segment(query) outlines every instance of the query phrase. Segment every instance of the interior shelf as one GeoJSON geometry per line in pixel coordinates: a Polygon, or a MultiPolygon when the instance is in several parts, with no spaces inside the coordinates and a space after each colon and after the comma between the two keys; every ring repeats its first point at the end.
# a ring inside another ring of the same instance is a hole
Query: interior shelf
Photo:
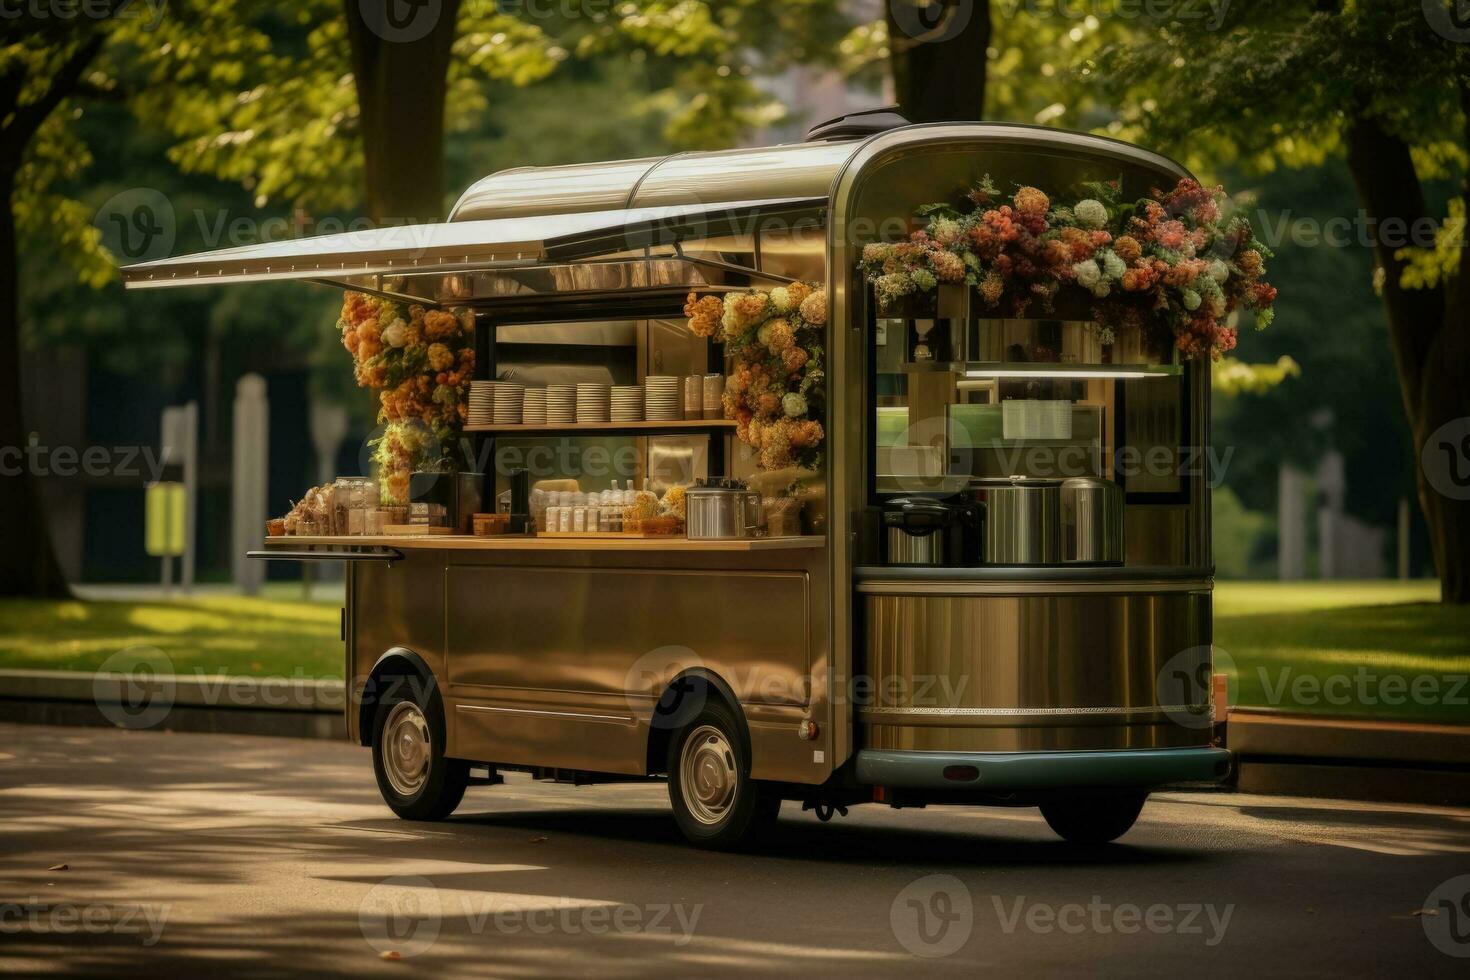
{"type": "Polygon", "coordinates": [[[679,420],[662,420],[627,422],[604,422],[537,424],[494,424],[466,425],[463,431],[470,432],[531,435],[536,434],[554,434],[573,435],[587,433],[612,434],[626,433],[637,434],[660,434],[690,432],[708,432],[732,430],[736,427],[736,421],[723,419],[712,420],[694,419],[679,420]]]}
{"type": "Polygon", "coordinates": [[[1176,364],[1146,365],[1140,364],[1100,364],[1013,362],[951,362],[920,361],[903,363],[902,370],[906,373],[954,373],[973,378],[1041,377],[1114,378],[1174,377],[1181,375],[1181,367],[1176,364]]]}

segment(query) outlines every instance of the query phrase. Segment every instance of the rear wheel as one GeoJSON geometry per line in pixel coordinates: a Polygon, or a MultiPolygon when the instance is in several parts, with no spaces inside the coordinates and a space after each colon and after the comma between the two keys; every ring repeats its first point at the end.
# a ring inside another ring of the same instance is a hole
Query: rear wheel
{"type": "Polygon", "coordinates": [[[1118,792],[1109,794],[1080,795],[1042,802],[1039,807],[1048,825],[1060,836],[1069,842],[1081,844],[1099,844],[1111,842],[1125,834],[1135,823],[1147,798],[1147,792],[1118,792]]]}
{"type": "Polygon", "coordinates": [[[777,819],[781,800],[749,776],[750,760],[745,757],[734,716],[722,703],[711,701],[693,719],[676,731],[670,743],[668,761],[670,799],[677,824],[688,840],[697,846],[713,849],[731,849],[754,839],[777,819]]]}
{"type": "Polygon", "coordinates": [[[440,820],[450,815],[462,800],[468,782],[469,768],[467,762],[445,758],[445,728],[440,699],[434,693],[415,690],[405,693],[396,690],[386,696],[375,712],[375,728],[372,748],[375,772],[383,800],[399,817],[412,820],[440,820]]]}

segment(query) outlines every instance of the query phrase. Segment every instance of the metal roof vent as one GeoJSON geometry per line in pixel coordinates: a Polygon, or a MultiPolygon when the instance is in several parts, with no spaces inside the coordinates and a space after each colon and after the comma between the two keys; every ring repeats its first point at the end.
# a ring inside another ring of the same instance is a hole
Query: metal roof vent
{"type": "Polygon", "coordinates": [[[849,113],[817,124],[808,131],[805,142],[816,142],[855,139],[910,125],[910,121],[900,114],[896,104],[849,113]]]}

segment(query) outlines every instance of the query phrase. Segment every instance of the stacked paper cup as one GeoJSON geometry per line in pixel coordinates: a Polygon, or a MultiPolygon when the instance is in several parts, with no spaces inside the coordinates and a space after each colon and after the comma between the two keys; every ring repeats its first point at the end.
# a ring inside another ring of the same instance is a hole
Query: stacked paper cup
{"type": "Polygon", "coordinates": [[[570,384],[556,384],[546,387],[546,420],[548,424],[563,425],[577,422],[577,388],[570,384]]]}
{"type": "Polygon", "coordinates": [[[494,391],[494,381],[471,381],[466,422],[470,425],[476,426],[487,425],[493,423],[494,391]]]}
{"type": "Polygon", "coordinates": [[[519,424],[522,420],[522,408],[525,389],[523,385],[507,382],[494,382],[493,395],[493,420],[496,425],[519,424]]]}
{"type": "Polygon", "coordinates": [[[635,422],[643,420],[644,400],[644,389],[640,386],[616,386],[611,389],[611,422],[635,422]]]}
{"type": "Polygon", "coordinates": [[[547,388],[527,388],[524,394],[522,416],[523,424],[534,425],[543,425],[547,423],[547,388]]]}
{"type": "Polygon", "coordinates": [[[652,421],[678,420],[683,418],[681,394],[682,379],[676,376],[649,375],[644,380],[644,411],[646,419],[652,421]]]}
{"type": "Polygon", "coordinates": [[[610,421],[610,385],[598,383],[579,383],[576,387],[576,422],[581,423],[604,423],[610,421]]]}

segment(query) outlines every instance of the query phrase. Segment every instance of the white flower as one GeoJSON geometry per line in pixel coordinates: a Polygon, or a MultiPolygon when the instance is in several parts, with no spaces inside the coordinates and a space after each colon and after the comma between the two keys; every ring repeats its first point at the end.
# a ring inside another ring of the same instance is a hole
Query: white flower
{"type": "Polygon", "coordinates": [[[928,231],[933,239],[943,245],[953,244],[960,236],[962,232],[960,224],[952,218],[940,217],[931,221],[928,231]]]}
{"type": "Polygon", "coordinates": [[[806,414],[808,410],[807,399],[799,393],[791,392],[782,397],[782,409],[786,416],[793,418],[798,418],[806,414]]]}
{"type": "Polygon", "coordinates": [[[1108,213],[1105,205],[1094,199],[1084,199],[1076,204],[1074,208],[1074,215],[1079,225],[1089,229],[1101,229],[1106,225],[1108,218],[1108,213]]]}
{"type": "Polygon", "coordinates": [[[788,289],[783,286],[779,286],[770,290],[768,295],[771,303],[775,310],[779,313],[785,313],[790,312],[792,306],[788,289]]]}
{"type": "Polygon", "coordinates": [[[407,325],[401,317],[393,321],[387,328],[382,331],[381,338],[385,345],[392,348],[399,348],[404,347],[407,325]]]}
{"type": "Polygon", "coordinates": [[[1121,279],[1128,269],[1125,262],[1111,250],[1105,250],[1099,253],[1105,275],[1110,279],[1114,280],[1121,279]]]}
{"type": "Polygon", "coordinates": [[[1093,295],[1098,298],[1103,298],[1110,294],[1111,287],[1110,283],[1105,280],[1103,280],[1091,288],[1093,295]]]}
{"type": "Polygon", "coordinates": [[[1230,269],[1228,264],[1222,260],[1217,258],[1210,261],[1207,271],[1210,277],[1217,283],[1223,284],[1228,278],[1230,274],[1230,269]]]}
{"type": "Polygon", "coordinates": [[[1087,289],[1095,291],[1096,287],[1102,282],[1102,271],[1095,260],[1087,260],[1073,265],[1072,270],[1079,284],[1087,289]]]}
{"type": "Polygon", "coordinates": [[[773,329],[773,321],[767,321],[758,328],[757,335],[757,339],[760,344],[764,346],[769,345],[773,329]]]}

